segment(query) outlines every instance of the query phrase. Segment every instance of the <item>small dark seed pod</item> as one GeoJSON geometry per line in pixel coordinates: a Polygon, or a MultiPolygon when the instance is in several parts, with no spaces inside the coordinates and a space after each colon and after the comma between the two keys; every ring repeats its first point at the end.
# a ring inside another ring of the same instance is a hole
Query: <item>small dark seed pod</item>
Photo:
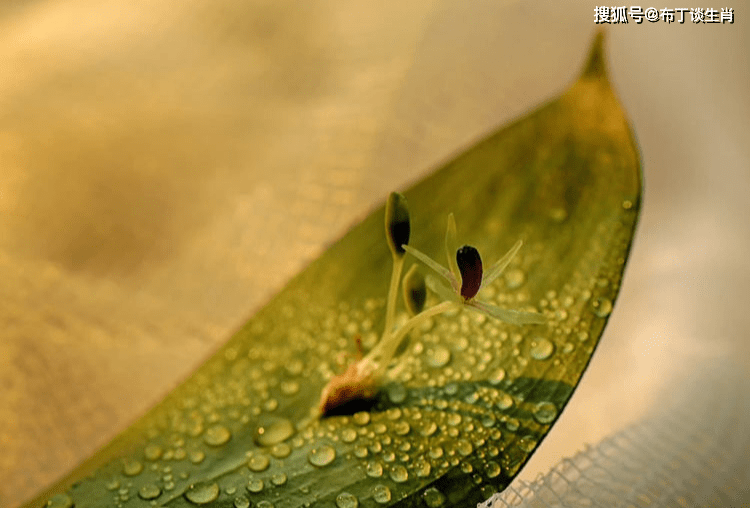
{"type": "Polygon", "coordinates": [[[412,265],[411,269],[408,271],[403,280],[403,298],[408,311],[413,316],[420,313],[424,308],[427,294],[427,290],[424,277],[416,270],[416,265],[412,265]]]}
{"type": "Polygon", "coordinates": [[[403,256],[405,252],[402,245],[408,245],[410,234],[410,222],[408,205],[405,197],[401,193],[392,192],[387,200],[385,211],[385,223],[386,237],[390,248],[393,253],[398,256],[403,256]]]}
{"type": "Polygon", "coordinates": [[[466,245],[458,250],[456,254],[457,264],[462,278],[461,289],[461,295],[464,299],[468,300],[474,297],[478,292],[480,288],[483,274],[481,258],[476,248],[466,245]]]}

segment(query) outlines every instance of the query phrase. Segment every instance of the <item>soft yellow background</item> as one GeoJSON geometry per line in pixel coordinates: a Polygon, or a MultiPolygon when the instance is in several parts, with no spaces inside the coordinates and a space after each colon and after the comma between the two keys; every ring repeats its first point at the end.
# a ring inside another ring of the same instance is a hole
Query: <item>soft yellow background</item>
{"type": "MultiPolygon", "coordinates": [[[[417,1],[276,1],[207,0],[169,1],[40,0],[4,2],[0,9],[0,506],[15,506],[83,460],[177,384],[288,279],[394,189],[401,189],[477,138],[564,90],[576,76],[594,31],[594,2],[417,1]]],[[[530,479],[562,458],[640,418],[668,377],[692,360],[728,354],[750,367],[749,341],[750,155],[750,1],[724,4],[735,9],[734,25],[631,24],[608,27],[608,52],[613,82],[629,114],[641,146],[647,186],[642,219],[619,300],[592,364],[562,417],[521,475],[530,479]]]]}

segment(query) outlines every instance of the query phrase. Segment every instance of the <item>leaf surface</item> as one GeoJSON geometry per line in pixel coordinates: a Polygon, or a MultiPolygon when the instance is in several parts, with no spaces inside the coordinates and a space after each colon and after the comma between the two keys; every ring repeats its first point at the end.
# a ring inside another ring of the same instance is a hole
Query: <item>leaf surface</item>
{"type": "Polygon", "coordinates": [[[412,219],[410,244],[441,262],[447,215],[455,213],[459,242],[475,245],[489,266],[520,239],[525,243],[504,274],[480,295],[501,308],[541,311],[548,320],[544,325],[513,326],[470,311],[438,316],[414,333],[374,401],[343,414],[320,419],[315,414],[321,391],[329,379],[342,371],[341,354],[355,355],[355,335],[370,349],[382,333],[392,256],[384,239],[382,206],[347,234],[291,282],[194,375],[122,435],[29,506],[38,506],[51,497],[51,506],[230,506],[241,507],[364,506],[472,506],[507,486],[549,430],[570,397],[592,355],[615,301],[636,225],[641,193],[640,166],[633,136],[604,71],[602,36],[598,35],[581,78],[561,97],[483,140],[404,193],[409,201],[412,219]]]}

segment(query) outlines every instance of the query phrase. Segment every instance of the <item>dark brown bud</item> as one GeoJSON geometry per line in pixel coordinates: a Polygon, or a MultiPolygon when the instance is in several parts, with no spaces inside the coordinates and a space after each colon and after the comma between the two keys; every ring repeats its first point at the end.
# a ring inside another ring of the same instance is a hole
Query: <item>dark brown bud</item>
{"type": "Polygon", "coordinates": [[[420,313],[424,308],[427,294],[427,290],[424,277],[416,270],[416,265],[412,265],[411,269],[408,271],[403,280],[403,298],[408,311],[413,316],[420,313]]]}
{"type": "Polygon", "coordinates": [[[403,256],[405,252],[402,245],[408,245],[410,234],[410,222],[408,205],[405,197],[401,193],[392,192],[387,201],[385,211],[385,223],[386,237],[390,248],[394,255],[403,256]]]}
{"type": "Polygon", "coordinates": [[[480,288],[483,274],[481,258],[476,248],[466,245],[457,250],[456,256],[456,260],[462,279],[460,292],[462,297],[467,300],[473,298],[478,292],[480,288]]]}

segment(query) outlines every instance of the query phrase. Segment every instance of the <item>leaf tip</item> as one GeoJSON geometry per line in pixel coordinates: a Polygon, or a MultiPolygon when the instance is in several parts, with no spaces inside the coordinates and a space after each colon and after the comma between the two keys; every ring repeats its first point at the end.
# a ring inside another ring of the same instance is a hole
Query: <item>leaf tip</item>
{"type": "Polygon", "coordinates": [[[581,79],[606,79],[607,75],[605,56],[605,51],[604,47],[605,43],[605,31],[601,29],[596,32],[590,48],[588,59],[581,74],[581,79]]]}

